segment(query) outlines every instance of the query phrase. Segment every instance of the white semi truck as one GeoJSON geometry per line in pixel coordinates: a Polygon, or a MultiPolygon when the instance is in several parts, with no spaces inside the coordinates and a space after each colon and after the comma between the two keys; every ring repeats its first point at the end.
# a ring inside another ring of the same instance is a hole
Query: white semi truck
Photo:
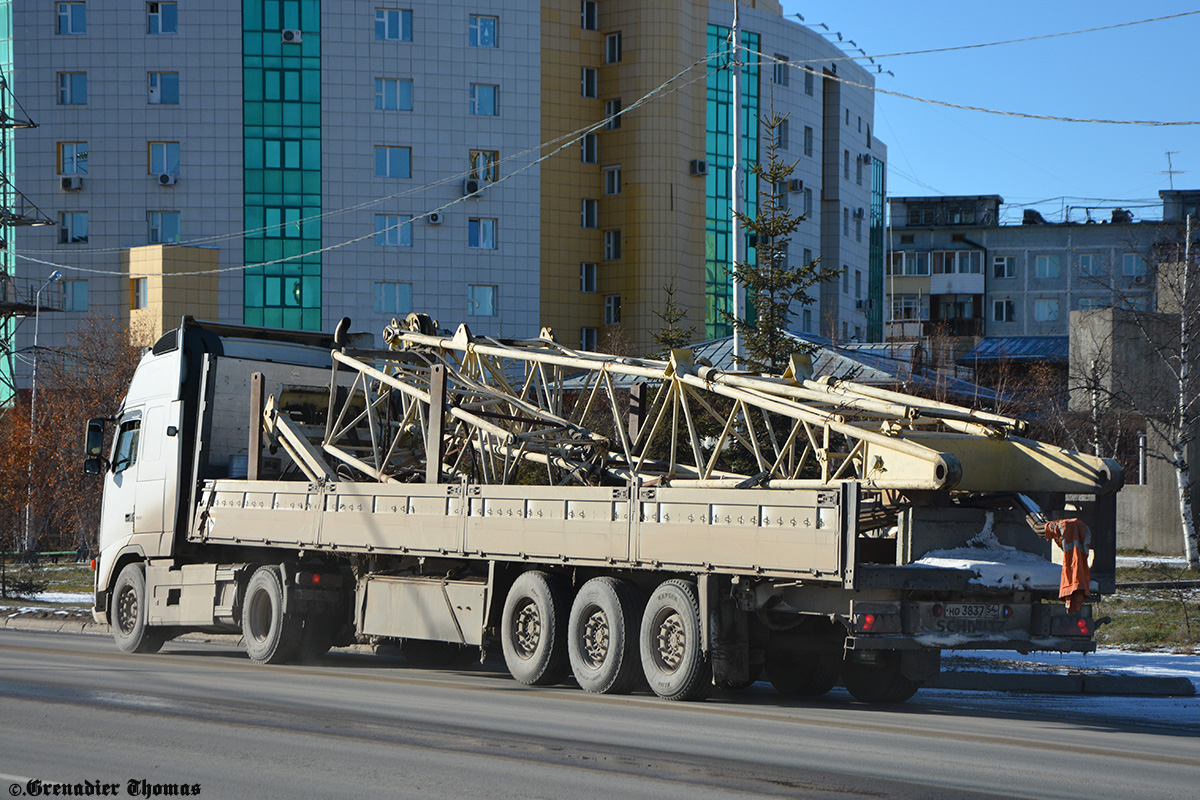
{"type": "Polygon", "coordinates": [[[1090,606],[1070,611],[1058,599],[1060,569],[1028,519],[1079,517],[1092,529],[1092,594],[1113,590],[1115,494],[1123,480],[1117,463],[1027,440],[1022,421],[811,374],[800,356],[781,377],[715,370],[676,350],[664,362],[565,349],[547,329],[538,339],[516,341],[440,333],[427,317],[414,315],[384,331],[388,349],[375,348],[373,335],[347,334],[348,320],[332,335],[249,328],[186,319],[147,351],[114,418],[88,421],[85,468],[105,481],[93,610],[125,652],[151,653],[185,630],[240,632],[251,659],[268,664],[313,657],[355,640],[396,641],[411,660],[427,664],[498,643],[513,678],[535,686],[573,678],[585,690],[610,694],[646,687],[665,699],[686,699],[766,678],[785,695],[821,696],[840,680],[854,697],[867,702],[901,702],[938,670],[944,647],[1084,651],[1094,648],[1090,606]]]}

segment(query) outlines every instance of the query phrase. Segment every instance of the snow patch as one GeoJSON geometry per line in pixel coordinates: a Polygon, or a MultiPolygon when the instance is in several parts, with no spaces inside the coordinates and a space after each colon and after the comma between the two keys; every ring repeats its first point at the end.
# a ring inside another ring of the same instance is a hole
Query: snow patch
{"type": "Polygon", "coordinates": [[[961,548],[930,551],[912,564],[916,565],[973,571],[975,576],[969,583],[981,587],[1018,590],[1033,589],[1058,589],[1061,578],[1061,566],[1036,555],[1000,543],[994,534],[994,512],[986,512],[983,528],[961,548]]]}
{"type": "Polygon", "coordinates": [[[27,599],[35,602],[73,604],[82,604],[90,607],[94,598],[91,593],[53,592],[41,592],[34,595],[27,599]]]}

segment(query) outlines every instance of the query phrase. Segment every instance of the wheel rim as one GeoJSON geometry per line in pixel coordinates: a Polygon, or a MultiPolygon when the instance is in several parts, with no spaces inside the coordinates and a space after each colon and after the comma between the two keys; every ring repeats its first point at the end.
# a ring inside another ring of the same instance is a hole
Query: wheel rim
{"type": "Polygon", "coordinates": [[[606,661],[610,646],[610,627],[606,615],[603,610],[596,606],[592,606],[583,612],[588,616],[581,632],[581,655],[583,663],[590,668],[598,670],[606,661]]]}
{"type": "Polygon", "coordinates": [[[541,641],[542,629],[540,614],[536,604],[532,600],[526,599],[514,612],[511,639],[514,651],[519,658],[527,660],[533,657],[541,641]]]}
{"type": "Polygon", "coordinates": [[[119,628],[123,634],[128,635],[134,631],[138,619],[139,607],[137,594],[132,587],[126,586],[121,593],[117,605],[117,620],[119,628]]]}
{"type": "Polygon", "coordinates": [[[658,668],[665,673],[673,673],[679,668],[685,657],[687,642],[683,618],[675,609],[664,609],[655,619],[656,638],[657,646],[653,652],[653,657],[658,668]]]}
{"type": "Polygon", "coordinates": [[[265,591],[260,590],[255,592],[251,598],[247,620],[249,624],[247,633],[258,642],[262,642],[266,640],[270,630],[272,613],[272,603],[269,594],[265,591]]]}

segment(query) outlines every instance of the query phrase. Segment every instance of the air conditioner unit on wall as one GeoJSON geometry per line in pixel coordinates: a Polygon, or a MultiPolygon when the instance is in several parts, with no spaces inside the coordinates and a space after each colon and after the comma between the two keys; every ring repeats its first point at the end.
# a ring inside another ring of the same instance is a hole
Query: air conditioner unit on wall
{"type": "Polygon", "coordinates": [[[77,175],[72,175],[70,176],[62,176],[60,181],[61,189],[67,191],[77,191],[82,189],[82,178],[77,175]]]}
{"type": "Polygon", "coordinates": [[[162,173],[157,175],[157,184],[164,187],[173,186],[178,182],[178,175],[167,173],[162,173]]]}
{"type": "Polygon", "coordinates": [[[299,30],[283,30],[281,33],[281,41],[284,43],[292,43],[297,44],[302,42],[302,32],[299,30]]]}
{"type": "Polygon", "coordinates": [[[690,162],[690,174],[693,176],[705,176],[708,174],[709,166],[707,161],[703,159],[695,159],[690,162]]]}
{"type": "Polygon", "coordinates": [[[430,213],[427,218],[429,224],[434,225],[438,225],[442,223],[443,218],[441,212],[435,212],[430,213]]]}
{"type": "Polygon", "coordinates": [[[483,185],[481,180],[477,178],[466,178],[463,182],[462,189],[464,197],[470,197],[480,195],[483,185]]]}
{"type": "Polygon", "coordinates": [[[801,193],[804,189],[804,184],[802,179],[793,178],[788,180],[788,190],[792,193],[801,193]]]}
{"type": "Polygon", "coordinates": [[[860,157],[862,162],[865,164],[870,164],[872,160],[872,154],[869,152],[863,152],[860,157]]]}
{"type": "Polygon", "coordinates": [[[857,207],[854,213],[855,218],[859,218],[860,219],[865,217],[865,211],[863,207],[857,207]]]}

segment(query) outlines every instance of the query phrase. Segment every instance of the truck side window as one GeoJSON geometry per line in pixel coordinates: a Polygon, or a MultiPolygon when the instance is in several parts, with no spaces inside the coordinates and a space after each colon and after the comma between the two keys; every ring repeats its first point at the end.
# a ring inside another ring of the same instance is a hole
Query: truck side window
{"type": "Polygon", "coordinates": [[[119,473],[132,466],[136,463],[140,430],[140,418],[122,423],[119,429],[113,465],[114,474],[119,473]]]}

